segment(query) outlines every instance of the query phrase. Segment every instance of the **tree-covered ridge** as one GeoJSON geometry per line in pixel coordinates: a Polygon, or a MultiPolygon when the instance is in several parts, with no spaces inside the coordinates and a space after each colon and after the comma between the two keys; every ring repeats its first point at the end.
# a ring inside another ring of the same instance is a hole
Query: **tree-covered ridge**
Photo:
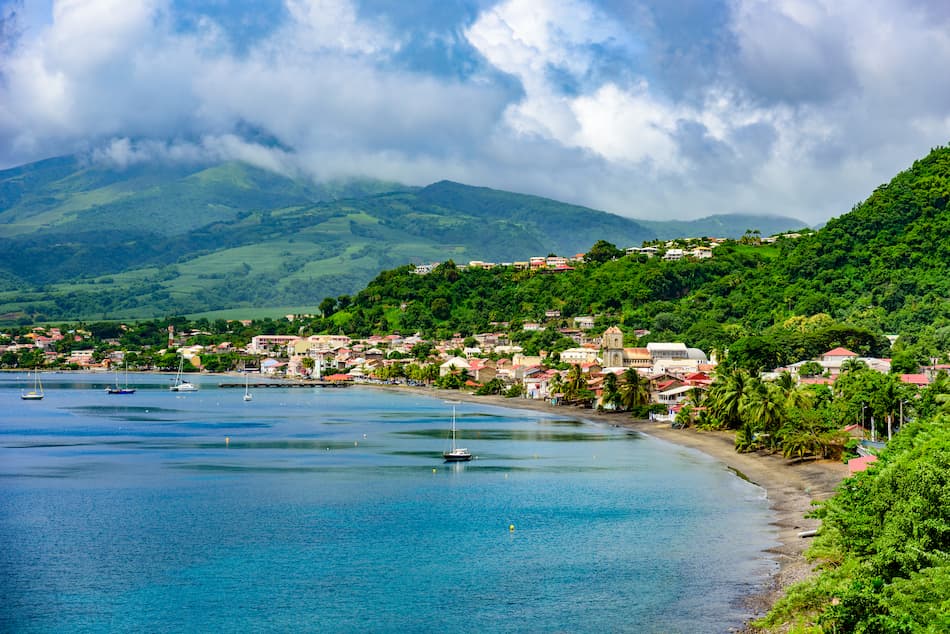
{"type": "Polygon", "coordinates": [[[414,276],[408,267],[384,272],[343,307],[333,302],[323,307],[338,311],[333,322],[360,332],[391,329],[433,331],[441,328],[475,332],[490,329],[491,322],[539,320],[549,308],[560,310],[567,326],[572,316],[598,314],[602,325],[619,324],[628,334],[637,328],[651,330],[657,338],[685,340],[706,350],[731,350],[733,361],[751,369],[771,367],[811,358],[839,344],[862,354],[884,354],[890,345],[883,334],[901,335],[894,352],[911,363],[933,357],[946,358],[950,348],[950,243],[945,236],[950,234],[950,148],[939,148],[872,194],[869,199],[819,231],[770,246],[729,243],[715,249],[713,259],[669,261],[629,255],[605,260],[591,258],[574,269],[556,274],[505,269],[460,271],[450,262],[429,276],[414,276]]]}

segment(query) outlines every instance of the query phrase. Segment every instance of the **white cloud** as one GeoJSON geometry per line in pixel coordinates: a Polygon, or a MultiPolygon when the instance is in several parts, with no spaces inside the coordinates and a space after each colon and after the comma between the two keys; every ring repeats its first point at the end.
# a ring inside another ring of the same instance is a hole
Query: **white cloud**
{"type": "Polygon", "coordinates": [[[950,141],[950,85],[940,80],[950,63],[950,14],[920,0],[866,3],[855,0],[726,0],[728,11],[720,22],[696,24],[678,34],[702,33],[704,46],[689,49],[667,39],[647,0],[630,9],[636,17],[620,15],[618,5],[584,0],[503,0],[470,19],[460,15],[454,31],[434,32],[422,26],[425,51],[453,49],[439,64],[458,63],[466,71],[454,73],[407,57],[412,49],[409,33],[392,14],[374,13],[350,0],[284,0],[285,21],[259,38],[240,43],[209,13],[180,31],[172,0],[56,0],[47,21],[34,21],[10,52],[0,58],[0,166],[98,147],[92,155],[120,166],[148,160],[212,160],[238,158],[277,171],[327,177],[363,175],[423,184],[444,178],[538,194],[631,215],[665,217],[740,211],[786,213],[815,222],[845,211],[930,148],[950,141]],[[704,72],[666,75],[662,61],[681,53],[704,72]]]}

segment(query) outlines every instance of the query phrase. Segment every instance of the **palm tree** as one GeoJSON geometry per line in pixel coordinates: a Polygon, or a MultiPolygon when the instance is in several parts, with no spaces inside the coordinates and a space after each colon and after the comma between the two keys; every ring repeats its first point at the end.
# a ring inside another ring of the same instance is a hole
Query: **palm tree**
{"type": "Polygon", "coordinates": [[[867,368],[867,364],[863,361],[857,358],[848,358],[841,363],[840,370],[841,373],[855,372],[856,371],[867,368]]]}
{"type": "Polygon", "coordinates": [[[741,369],[724,369],[720,375],[717,371],[717,377],[710,389],[706,399],[706,403],[712,417],[718,419],[724,427],[731,429],[737,429],[742,423],[741,409],[740,405],[744,395],[749,388],[751,378],[747,372],[741,369]]]}
{"type": "Polygon", "coordinates": [[[564,385],[564,390],[565,398],[570,401],[578,400],[582,397],[583,393],[587,391],[587,383],[581,369],[580,365],[574,363],[568,372],[567,379],[564,385]]]}
{"type": "Polygon", "coordinates": [[[619,405],[619,398],[620,394],[618,388],[618,382],[616,374],[612,373],[608,373],[603,377],[602,390],[602,395],[601,400],[603,405],[611,405],[615,406],[619,405]]]}
{"type": "Polygon", "coordinates": [[[624,383],[620,387],[620,403],[624,410],[630,410],[636,407],[645,405],[650,402],[650,397],[649,382],[643,377],[633,368],[629,368],[623,372],[624,383]]]}
{"type": "Polygon", "coordinates": [[[785,405],[786,399],[780,388],[773,383],[766,383],[756,378],[749,382],[748,388],[740,400],[740,412],[744,421],[750,425],[754,431],[768,439],[767,444],[774,447],[778,441],[778,431],[786,418],[785,405]]]}

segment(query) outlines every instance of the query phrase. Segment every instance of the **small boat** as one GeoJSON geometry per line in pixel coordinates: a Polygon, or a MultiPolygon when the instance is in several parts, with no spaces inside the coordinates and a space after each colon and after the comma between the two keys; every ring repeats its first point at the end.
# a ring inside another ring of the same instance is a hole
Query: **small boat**
{"type": "Polygon", "coordinates": [[[178,371],[174,383],[168,388],[172,391],[184,392],[189,391],[197,391],[198,387],[193,383],[182,380],[182,374],[184,357],[181,357],[178,371]]]}
{"type": "Polygon", "coordinates": [[[247,402],[253,400],[253,396],[249,392],[248,376],[247,371],[245,366],[244,370],[245,378],[245,392],[243,398],[244,401],[247,402]]]}
{"type": "Polygon", "coordinates": [[[455,406],[453,403],[452,424],[452,445],[451,450],[443,452],[443,458],[445,462],[459,462],[470,461],[472,458],[472,454],[465,448],[456,447],[456,413],[455,406]]]}
{"type": "Polygon", "coordinates": [[[119,386],[118,373],[116,369],[116,379],[115,386],[109,386],[105,389],[107,394],[133,394],[137,390],[128,386],[127,364],[126,366],[125,386],[119,386]]]}
{"type": "Polygon", "coordinates": [[[28,392],[21,392],[21,400],[40,400],[44,398],[44,393],[41,380],[40,379],[38,371],[34,371],[34,386],[32,390],[28,392]]]}

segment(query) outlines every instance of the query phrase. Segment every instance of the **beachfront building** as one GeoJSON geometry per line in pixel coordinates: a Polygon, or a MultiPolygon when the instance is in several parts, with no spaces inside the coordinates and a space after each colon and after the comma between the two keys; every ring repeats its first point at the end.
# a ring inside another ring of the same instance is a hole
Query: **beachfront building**
{"type": "Polygon", "coordinates": [[[471,366],[468,360],[463,357],[452,357],[440,365],[439,375],[442,377],[454,372],[459,372],[463,370],[470,373],[471,366]]]}
{"type": "Polygon", "coordinates": [[[300,337],[291,335],[259,335],[252,337],[251,342],[246,349],[249,354],[266,354],[278,352],[280,349],[285,348],[291,343],[300,339],[300,337]]]}

